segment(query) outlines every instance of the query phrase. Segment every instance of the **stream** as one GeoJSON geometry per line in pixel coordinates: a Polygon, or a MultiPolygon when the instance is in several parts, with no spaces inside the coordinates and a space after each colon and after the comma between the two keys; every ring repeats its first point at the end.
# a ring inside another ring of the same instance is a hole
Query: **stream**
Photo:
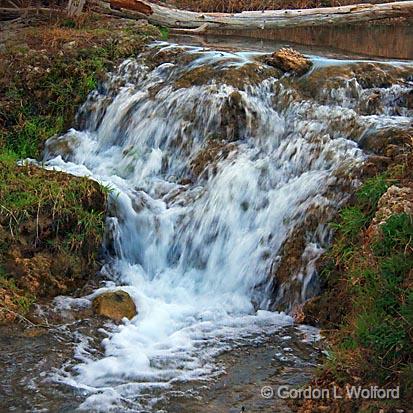
{"type": "Polygon", "coordinates": [[[306,300],[320,293],[316,262],[331,242],[332,232],[329,224],[360,183],[360,173],[377,140],[413,129],[413,61],[384,60],[304,49],[314,67],[302,78],[286,75],[262,63],[263,48],[228,42],[220,47],[213,42],[207,45],[183,39],[177,43],[155,42],[136,59],[125,60],[96,91],[92,92],[78,114],[76,125],[63,136],[51,138],[46,146],[43,166],[93,178],[110,189],[102,282],[82,298],[57,297],[51,310],[61,318],[56,328],[34,338],[12,332],[10,342],[3,338],[2,348],[15,347],[2,355],[9,366],[4,373],[11,384],[4,387],[3,405],[13,411],[67,411],[188,412],[291,411],[285,401],[261,397],[262,386],[301,385],[308,381],[321,359],[320,335],[316,329],[295,324],[292,314],[306,300]],[[138,307],[138,316],[117,326],[88,317],[72,316],[88,309],[94,296],[119,289],[128,292],[138,307]],[[295,268],[286,258],[296,255],[295,268]],[[32,365],[30,375],[22,366],[32,365]]]}

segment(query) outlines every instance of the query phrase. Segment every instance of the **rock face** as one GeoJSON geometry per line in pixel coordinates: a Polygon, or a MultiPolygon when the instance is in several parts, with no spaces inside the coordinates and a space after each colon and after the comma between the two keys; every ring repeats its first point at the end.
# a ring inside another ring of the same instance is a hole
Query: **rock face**
{"type": "Polygon", "coordinates": [[[295,50],[290,48],[282,48],[270,55],[265,58],[265,63],[281,70],[284,72],[289,72],[293,73],[297,75],[302,75],[309,71],[312,66],[312,62],[303,55],[295,50]]]}
{"type": "Polygon", "coordinates": [[[104,293],[95,298],[92,305],[95,313],[96,314],[103,317],[108,318],[114,321],[119,322],[125,317],[131,320],[137,313],[136,306],[132,299],[128,293],[124,291],[116,291],[104,293]]]}
{"type": "Polygon", "coordinates": [[[397,130],[394,128],[387,128],[380,131],[368,133],[360,140],[359,145],[364,151],[378,155],[385,156],[391,156],[395,151],[393,150],[389,152],[389,150],[395,147],[399,149],[398,152],[404,152],[410,146],[413,139],[413,129],[401,130],[397,130]],[[392,147],[388,148],[390,144],[392,147]]]}
{"type": "Polygon", "coordinates": [[[379,227],[387,221],[392,215],[404,213],[408,215],[413,215],[413,189],[409,187],[400,188],[394,185],[392,185],[380,199],[378,203],[378,207],[374,217],[367,231],[367,236],[372,240],[379,232],[379,227]]]}

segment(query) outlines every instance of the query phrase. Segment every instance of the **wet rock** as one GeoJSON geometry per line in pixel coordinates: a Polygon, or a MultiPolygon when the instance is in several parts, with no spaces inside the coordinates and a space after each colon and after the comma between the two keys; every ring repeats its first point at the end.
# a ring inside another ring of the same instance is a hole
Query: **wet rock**
{"type": "Polygon", "coordinates": [[[256,85],[260,83],[264,80],[271,77],[279,77],[281,72],[272,67],[266,67],[256,62],[248,63],[241,66],[234,66],[220,70],[213,66],[209,65],[204,65],[187,71],[178,79],[174,83],[175,88],[188,88],[192,86],[198,86],[212,83],[229,85],[240,90],[244,90],[247,85],[256,85]]]}
{"type": "Polygon", "coordinates": [[[197,178],[206,171],[210,167],[214,169],[218,161],[222,159],[226,159],[231,151],[235,150],[235,145],[222,142],[215,140],[209,140],[206,146],[200,150],[194,159],[190,162],[191,171],[197,178]]]}
{"type": "Polygon", "coordinates": [[[369,115],[378,114],[382,113],[383,109],[382,105],[381,96],[380,90],[373,90],[373,91],[367,98],[360,101],[359,108],[360,113],[364,115],[369,115]]]}
{"type": "Polygon", "coordinates": [[[361,65],[357,65],[354,71],[354,74],[359,84],[364,88],[386,88],[396,83],[396,74],[393,70],[389,71],[389,69],[384,66],[372,63],[366,63],[361,65]]]}
{"type": "MultiPolygon", "coordinates": [[[[405,85],[409,76],[409,71],[405,68],[401,66],[395,66],[383,64],[363,63],[351,64],[322,67],[312,71],[305,78],[299,79],[293,84],[305,97],[315,99],[321,104],[337,102],[354,100],[354,109],[358,111],[362,114],[380,114],[382,111],[382,97],[385,95],[383,90],[393,85],[405,85]]],[[[396,103],[407,111],[409,107],[409,93],[404,93],[396,103]]]]}
{"type": "Polygon", "coordinates": [[[183,178],[178,181],[179,186],[180,185],[185,186],[192,184],[192,180],[188,178],[183,178]]]}
{"type": "Polygon", "coordinates": [[[167,63],[178,64],[185,64],[189,63],[201,55],[197,53],[186,53],[184,48],[178,47],[173,48],[168,48],[157,51],[156,54],[150,53],[146,58],[146,62],[150,68],[154,68],[158,66],[167,63]]]}
{"type": "Polygon", "coordinates": [[[232,142],[241,139],[246,133],[248,126],[248,114],[247,109],[241,95],[238,91],[236,91],[231,93],[225,101],[221,108],[221,125],[223,129],[223,134],[226,138],[228,140],[232,142]]]}
{"type": "Polygon", "coordinates": [[[405,101],[405,106],[410,110],[412,110],[413,108],[413,89],[409,90],[411,91],[405,93],[403,96],[403,97],[405,101]]]}
{"type": "Polygon", "coordinates": [[[331,90],[333,90],[344,87],[348,85],[347,92],[351,98],[358,98],[359,94],[356,82],[349,82],[354,77],[350,66],[330,66],[319,68],[313,71],[304,78],[297,80],[296,86],[305,98],[310,98],[315,99],[321,103],[325,103],[329,98],[331,90]],[[326,97],[326,91],[328,92],[326,97]]]}
{"type": "Polygon", "coordinates": [[[330,285],[328,284],[323,286],[323,290],[328,292],[312,298],[306,301],[300,309],[301,310],[299,322],[306,324],[328,329],[333,328],[337,328],[342,322],[348,314],[348,309],[351,305],[351,297],[348,291],[348,287],[345,280],[340,280],[338,283],[330,285]]]}
{"type": "Polygon", "coordinates": [[[272,67],[270,68],[266,67],[254,62],[255,63],[250,63],[237,67],[232,67],[226,70],[221,72],[217,78],[217,80],[221,82],[232,86],[240,90],[244,90],[246,86],[251,85],[258,85],[264,80],[271,77],[275,77],[276,78],[281,76],[281,72],[272,67]]]}
{"type": "Polygon", "coordinates": [[[372,155],[368,157],[368,158],[362,169],[362,177],[373,177],[387,169],[391,163],[391,159],[386,156],[372,155]]]}
{"type": "Polygon", "coordinates": [[[95,313],[100,316],[119,322],[125,317],[131,319],[137,314],[137,310],[134,302],[128,293],[124,291],[116,291],[104,293],[95,298],[92,305],[95,313]]]}
{"type": "Polygon", "coordinates": [[[44,155],[46,160],[51,159],[57,156],[62,156],[62,159],[66,161],[69,160],[80,140],[73,134],[69,133],[63,136],[55,136],[47,140],[45,146],[44,155]]]}
{"type": "Polygon", "coordinates": [[[309,71],[312,66],[312,62],[307,58],[296,50],[289,48],[282,48],[270,55],[265,58],[265,63],[281,70],[284,72],[289,72],[293,73],[297,75],[302,75],[309,71]]]}
{"type": "Polygon", "coordinates": [[[29,338],[33,338],[37,337],[42,336],[48,333],[48,331],[46,328],[38,327],[34,326],[36,327],[30,327],[24,331],[24,336],[29,338]]]}
{"type": "Polygon", "coordinates": [[[411,145],[412,141],[413,133],[412,129],[403,131],[392,128],[386,128],[375,133],[371,132],[362,138],[359,143],[359,147],[365,151],[379,155],[386,155],[386,150],[389,145],[395,145],[401,149],[404,147],[411,145]]]}
{"type": "Polygon", "coordinates": [[[197,67],[187,72],[182,76],[175,82],[175,87],[178,89],[185,88],[189,88],[193,86],[197,86],[202,85],[207,83],[217,75],[217,71],[211,66],[204,65],[206,66],[197,67]]]}

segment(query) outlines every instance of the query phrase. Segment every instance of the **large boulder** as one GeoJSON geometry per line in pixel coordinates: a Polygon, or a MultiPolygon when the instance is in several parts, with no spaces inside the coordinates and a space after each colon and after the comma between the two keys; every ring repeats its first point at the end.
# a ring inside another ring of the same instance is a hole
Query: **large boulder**
{"type": "Polygon", "coordinates": [[[137,310],[134,302],[128,293],[124,291],[119,290],[117,291],[104,293],[94,298],[92,305],[94,311],[96,315],[108,318],[114,321],[119,322],[125,317],[131,319],[137,314],[137,310]]]}
{"type": "Polygon", "coordinates": [[[284,72],[289,72],[293,73],[297,75],[302,75],[309,71],[312,66],[312,62],[307,58],[296,50],[289,48],[282,48],[270,55],[265,57],[265,63],[281,70],[284,72]]]}

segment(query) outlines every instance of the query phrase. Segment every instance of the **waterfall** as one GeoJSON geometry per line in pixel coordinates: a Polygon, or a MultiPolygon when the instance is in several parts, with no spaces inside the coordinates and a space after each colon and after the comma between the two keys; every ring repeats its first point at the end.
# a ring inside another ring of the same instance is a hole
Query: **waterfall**
{"type": "Polygon", "coordinates": [[[60,380],[84,391],[86,396],[82,409],[108,410],[112,406],[129,406],[131,411],[150,410],[156,400],[156,390],[169,389],[175,382],[214,377],[221,369],[214,362],[214,356],[235,346],[259,341],[279,328],[294,322],[288,314],[294,306],[317,293],[319,287],[315,263],[330,241],[331,233],[328,224],[356,186],[358,173],[365,157],[358,144],[367,134],[397,124],[407,126],[406,110],[395,115],[393,94],[401,95],[407,86],[399,85],[382,95],[382,113],[363,113],[357,105],[366,91],[355,78],[344,78],[335,89],[318,87],[306,89],[318,75],[325,82],[322,71],[346,66],[342,63],[316,58],[314,71],[302,79],[280,75],[256,61],[256,53],[227,52],[157,43],[136,59],[125,61],[88,99],[79,112],[76,128],[47,142],[44,167],[61,169],[73,174],[89,176],[111,189],[105,246],[106,262],[102,270],[109,281],[93,295],[120,287],[131,295],[138,307],[138,315],[132,321],[106,328],[107,337],[103,342],[104,356],[97,356],[86,348],[80,348],[77,356],[80,362],[59,375],[60,380]],[[298,233],[302,234],[302,248],[292,247],[300,263],[287,278],[281,276],[288,242],[298,233]],[[285,312],[273,312],[274,307],[285,312]]]}

